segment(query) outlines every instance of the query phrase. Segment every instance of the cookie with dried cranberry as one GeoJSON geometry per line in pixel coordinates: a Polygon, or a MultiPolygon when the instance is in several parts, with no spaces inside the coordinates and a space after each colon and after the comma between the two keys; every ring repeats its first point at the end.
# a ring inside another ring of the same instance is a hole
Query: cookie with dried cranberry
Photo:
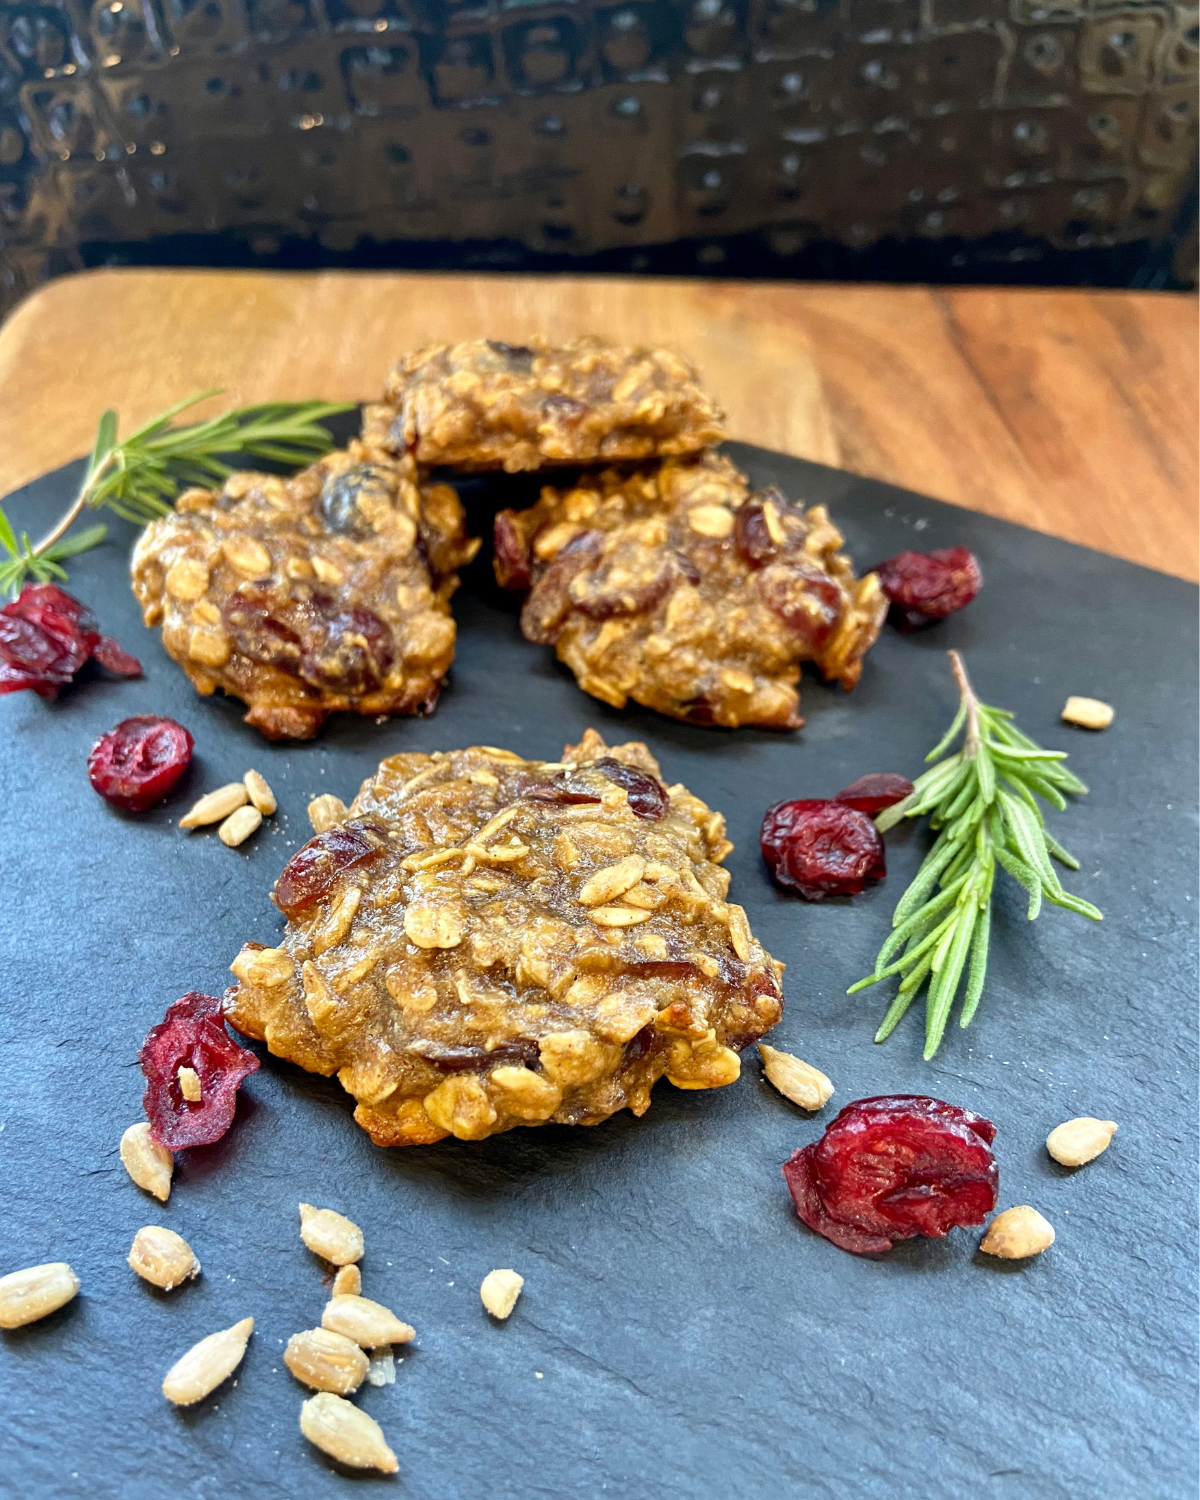
{"type": "Polygon", "coordinates": [[[312,737],[332,711],[377,714],[431,712],[454,655],[455,627],[447,601],[457,586],[457,573],[480,545],[466,536],[462,506],[449,485],[419,485],[411,460],[386,461],[356,442],[289,478],[250,472],[234,473],[218,493],[192,488],[179,497],[174,512],[148,525],[133,552],[133,587],[148,626],[161,625],[163,644],[203,695],[219,687],[249,704],[246,720],[271,739],[312,737]]]}
{"type": "Polygon", "coordinates": [[[363,434],[366,441],[394,453],[410,452],[421,465],[515,472],[559,465],[605,463],[695,452],[724,440],[723,413],[701,389],[693,365],[669,349],[622,346],[594,337],[582,337],[558,347],[536,339],[519,346],[487,339],[429,347],[407,356],[390,376],[382,403],[365,409],[363,434]]]}
{"type": "Polygon", "coordinates": [[[493,747],[391,756],[365,784],[345,819],[295,854],[274,888],[287,928],[277,947],[246,943],[231,967],[239,982],[227,998],[227,1017],[236,1028],[308,1070],[336,1075],[357,1101],[356,1119],[380,1145],[422,1144],[452,1134],[467,1141],[538,1123],[596,1124],[625,1107],[641,1115],[660,1076],[688,1089],[720,1087],[739,1077],[739,1051],[772,1027],[782,1014],[781,968],[753,937],[742,907],[729,903],[724,819],[681,785],[666,786],[644,744],[609,747],[592,730],[557,763],[534,762],[493,747]]]}
{"type": "Polygon", "coordinates": [[[876,638],[888,605],[873,573],[858,579],[824,507],[792,504],[774,487],[751,494],[748,481],[723,457],[709,453],[627,471],[613,469],[581,477],[572,489],[545,488],[536,506],[522,512],[500,511],[495,522],[494,566],[501,585],[529,591],[521,616],[526,638],[553,646],[585,691],[619,708],[629,700],[694,723],[791,729],[800,727],[798,684],[802,661],[813,661],[824,676],[851,689],[860,678],[862,658],[876,638]]]}

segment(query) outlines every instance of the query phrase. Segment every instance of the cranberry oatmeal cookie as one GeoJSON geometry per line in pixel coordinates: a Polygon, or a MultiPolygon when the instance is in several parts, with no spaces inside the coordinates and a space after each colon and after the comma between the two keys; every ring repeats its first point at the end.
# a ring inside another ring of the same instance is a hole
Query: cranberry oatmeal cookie
{"type": "Polygon", "coordinates": [[[635,348],[585,336],[557,348],[537,339],[522,347],[485,339],[427,348],[405,357],[389,379],[383,403],[365,409],[363,439],[385,451],[410,453],[422,465],[514,472],[558,465],[635,461],[699,451],[724,439],[723,413],[700,388],[695,368],[677,353],[661,348],[635,348]]]}
{"type": "Polygon", "coordinates": [[[656,762],[640,742],[610,748],[590,730],[558,763],[543,763],[490,747],[392,756],[362,788],[346,819],[296,852],[278,880],[274,899],[289,920],[278,947],[246,943],[231,967],[239,982],[227,995],[227,1018],[241,1031],[312,1072],[334,1074],[358,1102],[354,1119],[381,1145],[427,1144],[449,1134],[472,1141],[524,1124],[597,1124],[623,1108],[644,1114],[654,1082],[664,1074],[682,1089],[722,1087],[739,1077],[739,1050],[765,1033],[782,1015],[781,968],[752,936],[742,907],[728,903],[724,819],[681,786],[663,787],[656,762]]]}
{"type": "Polygon", "coordinates": [[[628,471],[613,469],[581,477],[572,489],[545,488],[537,504],[524,512],[500,511],[495,520],[494,566],[501,585],[529,592],[521,617],[523,633],[533,642],[553,645],[585,691],[620,709],[629,698],[663,713],[700,724],[798,729],[800,662],[812,660],[825,677],[851,689],[858,681],[863,656],[878,635],[888,604],[873,573],[856,580],[840,534],[821,505],[805,510],[772,487],[752,494],[747,480],[724,457],[707,453],[628,471]]]}
{"type": "Polygon", "coordinates": [[[447,485],[419,485],[411,460],[383,460],[354,442],[288,479],[252,472],[234,473],[218,494],[194,488],[179,496],[174,512],[149,525],[133,550],[132,583],[148,626],[162,625],[163,644],[203,695],[220,687],[250,705],[245,718],[270,739],[312,737],[332,711],[374,714],[430,712],[454,655],[455,628],[448,601],[458,582],[456,570],[470,560],[480,543],[465,536],[463,507],[447,485]]]}

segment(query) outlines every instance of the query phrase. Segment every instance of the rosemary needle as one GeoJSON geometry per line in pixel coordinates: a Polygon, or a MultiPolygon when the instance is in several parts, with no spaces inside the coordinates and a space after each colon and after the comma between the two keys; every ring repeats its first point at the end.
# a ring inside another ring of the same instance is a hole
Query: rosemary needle
{"type": "Polygon", "coordinates": [[[1037,918],[1044,900],[1099,922],[1103,915],[1090,903],[1065,891],[1050,859],[1077,870],[1078,863],[1046,829],[1038,797],[1060,810],[1067,808],[1064,793],[1085,794],[1087,787],[1065,766],[1066,753],[1044,750],[1015,727],[1012,714],[978,701],[958,652],[948,652],[960,693],[960,705],[948,732],[925,759],[938,762],[915,781],[912,794],[875,818],[881,833],[903,819],[928,815],[938,837],[893,913],[893,930],[877,955],[874,972],[850,988],[851,994],[894,976],[900,976],[899,990],[875,1036],[876,1043],[888,1037],[927,984],[925,1060],[937,1054],[964,972],[967,976],[959,1023],[967,1027],[976,1012],[986,979],[993,888],[997,864],[1020,882],[1029,895],[1028,920],[1037,918]],[[960,750],[946,755],[961,731],[965,734],[960,750]]]}

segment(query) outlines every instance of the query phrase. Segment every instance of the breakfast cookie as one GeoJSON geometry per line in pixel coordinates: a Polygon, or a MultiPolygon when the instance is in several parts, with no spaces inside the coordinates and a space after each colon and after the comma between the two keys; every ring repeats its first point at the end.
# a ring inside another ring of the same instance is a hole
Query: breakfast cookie
{"type": "Polygon", "coordinates": [[[661,348],[635,348],[585,336],[557,348],[537,339],[520,346],[485,339],[427,348],[406,357],[389,378],[383,403],[365,408],[363,440],[386,451],[410,453],[421,465],[514,472],[558,465],[637,460],[698,451],[724,439],[723,413],[700,388],[695,368],[677,353],[661,348]]]}
{"type": "Polygon", "coordinates": [[[301,848],[284,868],[273,894],[288,923],[278,947],[246,943],[231,967],[239,982],[227,995],[226,1016],[236,1028],[311,1072],[334,1074],[358,1101],[355,1118],[379,1145],[423,1144],[451,1134],[472,1141],[522,1124],[596,1124],[623,1108],[644,1114],[654,1082],[665,1074],[677,1087],[699,1089],[731,1084],[739,1075],[739,1051],[774,1025],[782,1013],[781,968],[752,936],[742,907],[728,903],[724,819],[680,785],[664,787],[655,760],[639,742],[610,748],[592,730],[557,763],[543,763],[490,747],[392,756],[364,785],[345,819],[301,848]]]}
{"type": "Polygon", "coordinates": [[[748,482],[728,460],[711,452],[626,471],[615,469],[581,476],[571,489],[545,488],[538,503],[526,511],[501,510],[495,521],[494,567],[502,586],[529,591],[520,622],[529,640],[553,646],[585,691],[620,709],[629,698],[665,714],[706,725],[798,728],[800,662],[813,661],[824,676],[852,689],[860,675],[863,656],[877,637],[888,603],[873,572],[858,580],[824,507],[792,504],[774,487],[751,494],[748,482]]]}
{"type": "Polygon", "coordinates": [[[455,626],[447,603],[458,582],[456,570],[472,558],[480,543],[465,536],[463,507],[451,486],[420,484],[410,459],[385,460],[354,442],[289,478],[252,472],[234,473],[218,494],[195,488],[181,494],[172,513],[149,524],[131,558],[133,586],[148,626],[162,625],[163,644],[203,695],[219,687],[249,704],[246,720],[270,739],[312,737],[332,711],[370,714],[431,712],[454,654],[455,626]]]}

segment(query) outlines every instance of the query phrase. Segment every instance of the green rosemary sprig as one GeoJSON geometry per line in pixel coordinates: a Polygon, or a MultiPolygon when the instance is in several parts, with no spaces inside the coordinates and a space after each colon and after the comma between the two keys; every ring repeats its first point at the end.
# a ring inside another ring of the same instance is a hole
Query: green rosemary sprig
{"type": "Polygon", "coordinates": [[[1037,918],[1044,900],[1099,922],[1103,915],[1090,903],[1063,890],[1050,857],[1075,870],[1080,865],[1046,829],[1038,797],[1062,811],[1067,805],[1063,793],[1084,794],[1088,788],[1065,766],[1066,752],[1046,751],[1016,728],[1012,713],[979,702],[957,651],[949,654],[960,692],[960,706],[948,732],[925,760],[938,762],[916,780],[912,794],[875,818],[881,833],[904,819],[928,815],[938,837],[893,913],[893,930],[877,956],[874,972],[850,988],[850,994],[900,974],[900,988],[875,1036],[878,1043],[889,1036],[927,982],[925,1060],[937,1053],[964,971],[967,977],[959,1024],[966,1027],[975,1015],[983,989],[987,967],[993,885],[998,864],[1029,892],[1028,920],[1037,918]],[[961,750],[945,754],[965,726],[961,750]]]}
{"type": "Polygon", "coordinates": [[[241,455],[298,467],[314,461],[333,447],[333,437],[322,424],[330,416],[352,409],[352,403],[273,403],[232,410],[204,422],[176,427],[170,426],[175,416],[220,392],[210,389],[183,400],[119,442],[117,413],[110,409],[103,414],[81,487],[72,505],[47,535],[34,545],[26,533],[18,540],[6,515],[0,508],[0,592],[16,595],[27,576],[43,581],[67,579],[60,562],[101,542],[107,533],[104,525],[90,527],[68,539],[66,534],[85,508],[106,508],[140,525],[169,512],[174,498],[186,486],[216,487],[234,471],[224,458],[241,455]]]}

